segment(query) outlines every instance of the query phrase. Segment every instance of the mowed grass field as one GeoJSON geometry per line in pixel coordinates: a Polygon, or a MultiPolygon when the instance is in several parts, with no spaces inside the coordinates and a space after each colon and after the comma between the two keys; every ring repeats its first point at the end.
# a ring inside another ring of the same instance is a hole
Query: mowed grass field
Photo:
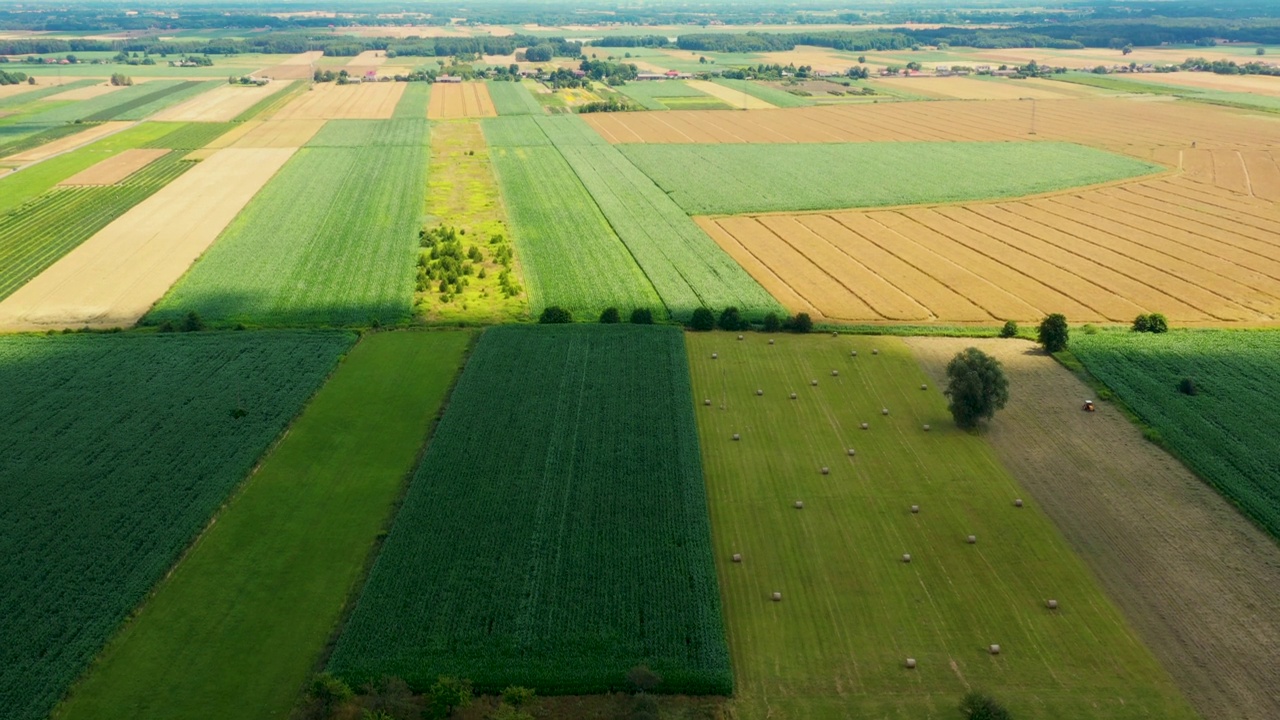
{"type": "Polygon", "coordinates": [[[973,688],[993,694],[1019,718],[1193,718],[1193,711],[1035,504],[1013,505],[1023,494],[980,437],[955,430],[938,389],[933,387],[903,344],[893,339],[779,335],[772,346],[758,333],[739,341],[726,333],[687,336],[717,563],[736,684],[736,715],[741,718],[951,718],[962,694],[973,688]],[[1056,612],[1045,608],[1048,598],[1060,601],[1056,612]],[[915,670],[904,667],[907,657],[919,662],[915,670]],[[1000,644],[1000,655],[988,654],[990,644],[1000,644]]]}
{"type": "Polygon", "coordinates": [[[470,332],[410,332],[371,333],[360,341],[308,405],[282,441],[196,545],[110,645],[55,716],[67,720],[78,718],[275,718],[286,717],[328,641],[349,594],[355,591],[380,530],[386,523],[461,362],[470,332]]]}

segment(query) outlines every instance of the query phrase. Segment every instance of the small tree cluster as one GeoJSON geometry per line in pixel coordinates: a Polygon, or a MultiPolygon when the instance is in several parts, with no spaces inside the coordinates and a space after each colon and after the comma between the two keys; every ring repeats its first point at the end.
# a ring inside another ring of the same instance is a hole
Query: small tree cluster
{"type": "Polygon", "coordinates": [[[555,306],[549,306],[544,309],[539,318],[539,324],[566,324],[572,322],[572,315],[568,310],[555,306]]]}
{"type": "Polygon", "coordinates": [[[1006,709],[990,696],[977,692],[970,692],[963,697],[959,706],[961,717],[965,720],[1012,720],[1012,716],[1006,709]]]}
{"type": "Polygon", "coordinates": [[[177,323],[167,320],[160,324],[158,328],[158,332],[172,332],[176,331],[187,332],[196,332],[206,330],[206,324],[198,313],[194,310],[189,312],[177,323]]]}
{"type": "Polygon", "coordinates": [[[1163,333],[1168,332],[1168,325],[1166,317],[1160,313],[1151,313],[1137,316],[1132,325],[1132,332],[1163,333]]]}
{"type": "Polygon", "coordinates": [[[1064,350],[1067,346],[1069,338],[1069,331],[1065,315],[1056,313],[1049,315],[1040,322],[1038,329],[1038,341],[1048,353],[1055,353],[1064,350]]]}

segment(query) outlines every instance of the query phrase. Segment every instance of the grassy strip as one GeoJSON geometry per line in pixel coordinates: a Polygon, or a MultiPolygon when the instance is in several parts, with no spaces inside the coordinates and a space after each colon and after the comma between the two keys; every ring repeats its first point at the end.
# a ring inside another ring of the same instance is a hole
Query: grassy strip
{"type": "Polygon", "coordinates": [[[736,679],[735,716],[785,720],[857,717],[898,718],[946,717],[967,689],[980,689],[997,697],[1018,719],[1197,717],[1052,524],[1032,503],[1014,508],[1022,491],[981,437],[954,427],[943,395],[931,386],[907,347],[893,339],[777,335],[772,346],[758,335],[740,343],[722,332],[687,336],[695,397],[712,401],[697,408],[714,539],[736,679]],[[1044,608],[1049,597],[1062,603],[1055,613],[1044,608]],[[999,656],[986,652],[991,643],[1001,644],[999,656]],[[907,657],[918,661],[914,671],[903,667],[907,657]],[[769,600],[774,591],[783,593],[780,604],[769,600]]]}
{"type": "Polygon", "coordinates": [[[692,145],[636,144],[619,146],[621,151],[691,215],[835,209],[981,200],[1022,196],[1160,172],[1163,168],[1135,159],[1069,143],[1045,142],[892,142],[791,145],[752,144],[692,145]],[[929,172],[926,168],[947,168],[946,172],[929,172]]]}
{"type": "Polygon", "coordinates": [[[136,106],[143,99],[148,102],[156,95],[182,84],[182,81],[157,80],[121,88],[93,98],[79,101],[31,116],[30,121],[36,123],[57,123],[81,121],[97,121],[111,119],[117,113],[136,106]]]}
{"type": "Polygon", "coordinates": [[[491,99],[499,115],[544,115],[543,107],[522,82],[490,82],[487,86],[491,99]]]}
{"type": "Polygon", "coordinates": [[[721,78],[716,78],[712,80],[723,86],[728,87],[779,107],[786,108],[803,107],[813,105],[813,100],[751,81],[721,78]]]}
{"type": "Polygon", "coordinates": [[[0,110],[6,110],[13,107],[23,106],[42,99],[71,90],[96,84],[101,81],[96,79],[83,79],[61,85],[47,86],[38,89],[16,94],[5,98],[0,98],[0,110]]]}
{"type": "Polygon", "coordinates": [[[419,690],[443,674],[457,674],[490,693],[516,683],[550,694],[601,693],[627,687],[627,670],[643,662],[664,677],[661,689],[671,693],[728,694],[732,688],[710,548],[706,508],[681,331],[667,326],[503,326],[486,331],[466,368],[355,609],[336,646],[330,667],[358,684],[387,675],[401,676],[419,690]]]}
{"type": "Polygon", "coordinates": [[[278,333],[96,334],[0,338],[0,437],[6,450],[0,469],[0,547],[6,560],[0,567],[0,692],[5,720],[36,720],[47,717],[55,702],[163,576],[299,410],[355,339],[350,333],[278,333]]]}
{"type": "Polygon", "coordinates": [[[352,590],[357,584],[463,358],[469,332],[399,332],[368,335],[355,347],[290,428],[289,433],[181,563],[105,651],[56,716],[64,720],[127,716],[134,719],[178,720],[217,717],[260,718],[285,717],[321,655],[352,590]]]}
{"type": "Polygon", "coordinates": [[[269,118],[274,113],[296,97],[310,89],[310,83],[306,81],[285,83],[280,90],[264,98],[234,118],[232,122],[242,122],[254,119],[261,115],[269,118]]]}
{"type": "Polygon", "coordinates": [[[0,142],[0,158],[20,153],[73,134],[81,132],[87,129],[85,125],[67,124],[54,126],[36,130],[30,134],[22,135],[0,142]]]}
{"type": "Polygon", "coordinates": [[[393,119],[426,119],[431,91],[431,84],[424,82],[409,82],[406,87],[404,92],[393,113],[393,119]]]}
{"type": "Polygon", "coordinates": [[[207,80],[187,81],[164,92],[153,94],[148,102],[139,102],[128,108],[124,108],[110,119],[123,120],[141,120],[164,109],[219,87],[223,84],[217,81],[207,80]]]}

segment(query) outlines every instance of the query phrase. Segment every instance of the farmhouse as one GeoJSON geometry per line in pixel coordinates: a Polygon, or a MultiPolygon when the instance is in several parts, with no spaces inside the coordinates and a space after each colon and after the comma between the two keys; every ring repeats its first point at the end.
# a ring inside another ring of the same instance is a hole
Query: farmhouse
{"type": "Polygon", "coordinates": [[[436,76],[435,83],[462,83],[463,81],[462,77],[458,76],[444,75],[436,76]]]}

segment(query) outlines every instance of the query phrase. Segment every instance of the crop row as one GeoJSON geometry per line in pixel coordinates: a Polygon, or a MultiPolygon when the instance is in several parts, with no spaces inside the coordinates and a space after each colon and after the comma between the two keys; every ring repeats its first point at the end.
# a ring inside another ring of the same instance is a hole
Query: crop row
{"type": "Polygon", "coordinates": [[[355,684],[394,674],[421,688],[443,673],[469,678],[483,691],[497,691],[510,684],[530,686],[543,693],[599,693],[627,688],[627,670],[644,663],[665,678],[662,691],[703,694],[732,692],[732,681],[722,623],[682,333],[671,327],[577,325],[573,326],[503,326],[487,331],[471,357],[331,661],[331,669],[355,684]]]}
{"type": "Polygon", "coordinates": [[[535,314],[548,306],[560,306],[582,316],[593,316],[610,306],[622,309],[663,307],[656,292],[574,172],[530,117],[485,120],[486,138],[494,145],[490,132],[495,128],[502,137],[513,141],[523,133],[542,144],[520,147],[492,146],[491,155],[509,216],[535,314]]]}
{"type": "Polygon", "coordinates": [[[426,119],[431,91],[431,84],[423,82],[408,83],[393,113],[393,119],[426,119]]]}
{"type": "Polygon", "coordinates": [[[40,146],[58,139],[83,131],[85,127],[81,125],[70,124],[47,126],[25,125],[18,124],[0,129],[0,158],[20,153],[40,146]]]}
{"type": "Polygon", "coordinates": [[[47,86],[32,90],[0,98],[0,109],[4,110],[29,104],[47,97],[71,90],[96,84],[100,80],[87,78],[60,85],[47,86]]]}
{"type": "Polygon", "coordinates": [[[1157,432],[1164,443],[1202,477],[1274,537],[1280,538],[1280,445],[1275,441],[1276,427],[1280,426],[1280,382],[1275,371],[1280,365],[1280,337],[1276,333],[1229,331],[1184,331],[1157,335],[1117,333],[1072,336],[1072,350],[1094,376],[1103,382],[1157,432]],[[1184,379],[1194,384],[1195,395],[1179,390],[1184,379]]]}
{"type": "Polygon", "coordinates": [[[240,323],[271,325],[337,325],[398,322],[410,317],[418,226],[426,183],[427,147],[419,146],[333,147],[303,148],[273,177],[180,282],[157,305],[143,323],[159,323],[195,309],[208,321],[229,325],[240,323]]]}
{"type": "Polygon", "coordinates": [[[42,719],[125,618],[159,580],[306,400],[353,342],[347,333],[227,333],[174,335],[88,335],[0,338],[0,459],[0,638],[0,717],[4,720],[42,719]]]}
{"type": "Polygon", "coordinates": [[[159,111],[226,84],[215,80],[205,80],[201,81],[191,80],[143,98],[139,98],[125,106],[118,107],[110,119],[121,120],[142,120],[159,111]]]}
{"type": "Polygon", "coordinates": [[[490,82],[487,87],[491,99],[498,114],[502,116],[511,115],[540,115],[544,114],[543,108],[522,82],[490,82]]]}
{"type": "Polygon", "coordinates": [[[429,144],[429,135],[428,124],[424,114],[422,118],[383,120],[329,120],[307,144],[308,147],[377,147],[400,146],[421,146],[429,144]]]}
{"type": "Polygon", "coordinates": [[[77,101],[41,112],[30,117],[30,122],[51,124],[91,119],[106,120],[113,118],[118,113],[141,104],[140,100],[147,102],[155,99],[154,95],[184,83],[180,80],[156,80],[117,89],[93,98],[77,101]]]}
{"type": "Polygon", "coordinates": [[[1047,142],[893,142],[887,143],[795,144],[641,144],[621,146],[621,151],[690,215],[833,209],[978,200],[1020,196],[1110,181],[1156,172],[1161,168],[1141,161],[1069,143],[1047,142]]]}

